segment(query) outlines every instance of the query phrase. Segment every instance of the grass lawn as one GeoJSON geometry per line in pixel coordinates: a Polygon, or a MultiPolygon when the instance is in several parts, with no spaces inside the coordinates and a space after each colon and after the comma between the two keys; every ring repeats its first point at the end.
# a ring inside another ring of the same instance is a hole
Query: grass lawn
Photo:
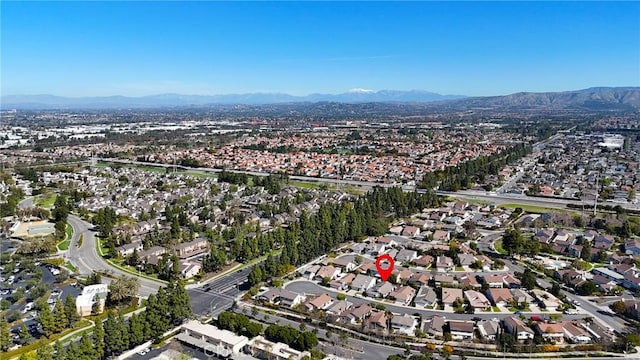
{"type": "Polygon", "coordinates": [[[182,174],[196,177],[201,178],[218,178],[218,174],[217,173],[201,171],[197,171],[189,170],[190,171],[178,172],[178,174],[182,174]]]}
{"type": "Polygon", "coordinates": [[[502,247],[502,239],[499,239],[494,242],[494,247],[496,251],[497,252],[501,254],[506,255],[507,253],[502,247]]]}
{"type": "Polygon", "coordinates": [[[64,251],[68,250],[71,241],[69,240],[64,240],[57,245],[58,249],[64,251]]]}
{"type": "Polygon", "coordinates": [[[464,271],[464,268],[461,266],[456,266],[455,269],[455,271],[464,271]]]}
{"type": "Polygon", "coordinates": [[[311,189],[316,189],[320,188],[321,184],[322,183],[314,182],[308,182],[293,180],[289,180],[289,185],[296,187],[311,189]]]}
{"type": "Polygon", "coordinates": [[[66,237],[65,235],[65,240],[71,240],[73,235],[73,228],[68,224],[67,223],[65,229],[66,237]]]}
{"type": "Polygon", "coordinates": [[[67,261],[64,266],[72,272],[76,272],[77,270],[77,268],[69,261],[67,261]]]}
{"type": "Polygon", "coordinates": [[[36,198],[36,205],[40,207],[47,208],[49,208],[53,206],[57,198],[57,194],[55,193],[51,193],[53,194],[45,194],[41,195],[36,198]]]}
{"type": "Polygon", "coordinates": [[[505,208],[511,208],[509,209],[521,208],[524,212],[541,214],[545,213],[556,212],[560,211],[565,212],[572,214],[577,214],[576,212],[568,210],[563,207],[553,208],[555,207],[543,207],[531,205],[526,205],[514,203],[512,204],[503,204],[498,207],[505,208]]]}
{"type": "Polygon", "coordinates": [[[499,312],[502,311],[498,308],[500,307],[495,306],[492,307],[493,312],[499,312]]]}
{"type": "Polygon", "coordinates": [[[73,234],[73,228],[68,224],[66,224],[65,231],[65,238],[64,240],[57,244],[58,249],[64,251],[68,250],[68,249],[70,245],[73,234]]]}

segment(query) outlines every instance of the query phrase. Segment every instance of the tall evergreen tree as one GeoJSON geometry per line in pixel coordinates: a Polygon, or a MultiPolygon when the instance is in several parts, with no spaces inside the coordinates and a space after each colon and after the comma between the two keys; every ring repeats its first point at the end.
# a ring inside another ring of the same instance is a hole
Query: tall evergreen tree
{"type": "Polygon", "coordinates": [[[39,346],[36,352],[37,358],[39,360],[54,360],[54,349],[50,344],[46,343],[40,346],[39,346]]]}
{"type": "Polygon", "coordinates": [[[55,323],[55,332],[61,332],[67,327],[68,323],[64,307],[61,301],[57,300],[54,306],[53,313],[53,315],[55,323]]]}
{"type": "Polygon", "coordinates": [[[105,337],[104,329],[102,321],[97,321],[94,329],[92,338],[94,347],[94,351],[97,359],[100,359],[104,357],[105,346],[104,341],[104,335],[105,337]]]}
{"type": "Polygon", "coordinates": [[[42,326],[44,335],[48,337],[52,335],[56,330],[55,319],[48,305],[45,303],[42,309],[40,310],[38,320],[42,326]]]}
{"type": "Polygon", "coordinates": [[[12,342],[12,341],[9,324],[4,316],[3,316],[1,317],[0,318],[0,351],[3,352],[7,351],[10,346],[11,348],[12,342]]]}
{"type": "Polygon", "coordinates": [[[69,295],[67,295],[64,302],[64,310],[67,320],[67,327],[72,328],[76,322],[80,320],[80,317],[78,313],[74,299],[69,295]]]}

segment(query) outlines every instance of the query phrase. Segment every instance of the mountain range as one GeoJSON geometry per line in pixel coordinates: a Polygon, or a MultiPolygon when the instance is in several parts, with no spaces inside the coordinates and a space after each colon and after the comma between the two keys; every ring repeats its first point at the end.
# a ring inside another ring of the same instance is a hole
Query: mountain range
{"type": "Polygon", "coordinates": [[[297,96],[281,93],[259,93],[216,95],[191,95],[167,94],[137,97],[114,96],[104,97],[83,97],[75,98],[50,95],[12,95],[2,96],[0,100],[0,108],[4,110],[11,109],[128,109],[139,108],[188,107],[213,106],[217,104],[237,104],[258,105],[262,104],[330,102],[343,103],[373,103],[377,102],[400,103],[430,103],[435,107],[454,110],[484,109],[510,111],[543,109],[548,110],[561,110],[565,109],[607,111],[640,111],[640,87],[595,87],[587,89],[574,91],[537,93],[525,92],[502,96],[478,97],[467,97],[460,95],[443,95],[431,92],[415,90],[409,91],[386,90],[374,91],[363,89],[354,89],[348,92],[339,94],[312,94],[305,96],[297,96]]]}

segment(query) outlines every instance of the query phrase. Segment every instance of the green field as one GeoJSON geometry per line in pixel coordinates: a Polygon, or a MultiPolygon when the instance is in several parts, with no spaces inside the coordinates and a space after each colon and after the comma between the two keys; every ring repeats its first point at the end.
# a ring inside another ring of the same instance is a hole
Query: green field
{"type": "Polygon", "coordinates": [[[507,253],[502,247],[502,239],[500,238],[494,242],[494,247],[496,251],[497,252],[501,254],[506,255],[507,253]]]}
{"type": "Polygon", "coordinates": [[[37,197],[35,202],[36,206],[45,208],[49,208],[53,206],[57,198],[57,194],[55,193],[51,193],[53,194],[44,194],[37,197]]]}
{"type": "Polygon", "coordinates": [[[562,207],[557,208],[549,207],[542,207],[530,205],[516,204],[503,204],[498,206],[507,209],[511,209],[520,208],[524,211],[530,213],[536,213],[540,214],[554,212],[558,212],[560,211],[574,213],[573,211],[569,211],[562,207]]]}
{"type": "Polygon", "coordinates": [[[64,251],[68,250],[71,241],[69,240],[64,240],[57,245],[58,249],[64,251]]]}

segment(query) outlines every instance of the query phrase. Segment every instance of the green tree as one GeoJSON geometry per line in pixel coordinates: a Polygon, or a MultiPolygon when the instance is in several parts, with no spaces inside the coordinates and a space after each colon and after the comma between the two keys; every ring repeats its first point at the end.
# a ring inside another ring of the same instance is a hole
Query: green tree
{"type": "Polygon", "coordinates": [[[97,321],[94,329],[92,338],[94,347],[94,351],[96,358],[101,359],[104,355],[105,346],[104,341],[104,337],[105,335],[102,321],[97,321]]]}
{"type": "Polygon", "coordinates": [[[81,355],[83,359],[95,359],[97,356],[92,342],[87,333],[83,334],[79,343],[78,350],[81,355]]]}
{"type": "Polygon", "coordinates": [[[36,355],[38,360],[51,360],[58,359],[58,358],[54,353],[54,349],[50,344],[46,343],[45,343],[38,347],[36,351],[36,355]]]}
{"type": "Polygon", "coordinates": [[[108,300],[112,303],[119,304],[136,296],[139,290],[140,284],[138,279],[134,277],[125,276],[112,281],[109,285],[109,290],[108,300]]]}
{"type": "Polygon", "coordinates": [[[28,344],[32,339],[32,337],[27,328],[25,324],[23,323],[20,328],[19,333],[20,343],[23,345],[28,344]]]}
{"type": "Polygon", "coordinates": [[[3,316],[1,317],[0,318],[0,351],[5,353],[12,344],[12,341],[10,329],[9,325],[5,317],[3,316]]]}
{"type": "Polygon", "coordinates": [[[38,320],[42,327],[45,336],[48,337],[52,335],[56,330],[55,318],[50,309],[48,305],[44,304],[46,305],[40,310],[38,320]]]}
{"type": "Polygon", "coordinates": [[[536,277],[534,273],[529,269],[527,267],[522,275],[521,281],[522,287],[526,288],[527,289],[534,289],[536,286],[536,277]]]}
{"type": "Polygon", "coordinates": [[[144,327],[143,318],[142,318],[135,314],[133,314],[129,320],[129,338],[131,345],[138,345],[144,342],[144,327]]]}
{"type": "Polygon", "coordinates": [[[68,321],[66,316],[64,307],[61,301],[56,301],[53,311],[53,315],[55,323],[55,332],[60,332],[64,330],[67,326],[68,325],[68,321]]]}
{"type": "Polygon", "coordinates": [[[66,295],[64,303],[64,310],[67,321],[67,327],[72,328],[79,319],[80,321],[80,317],[78,313],[74,299],[70,295],[66,295]]]}
{"type": "Polygon", "coordinates": [[[623,301],[616,301],[610,305],[611,310],[615,313],[618,314],[623,314],[625,313],[627,308],[625,302],[623,301]]]}

